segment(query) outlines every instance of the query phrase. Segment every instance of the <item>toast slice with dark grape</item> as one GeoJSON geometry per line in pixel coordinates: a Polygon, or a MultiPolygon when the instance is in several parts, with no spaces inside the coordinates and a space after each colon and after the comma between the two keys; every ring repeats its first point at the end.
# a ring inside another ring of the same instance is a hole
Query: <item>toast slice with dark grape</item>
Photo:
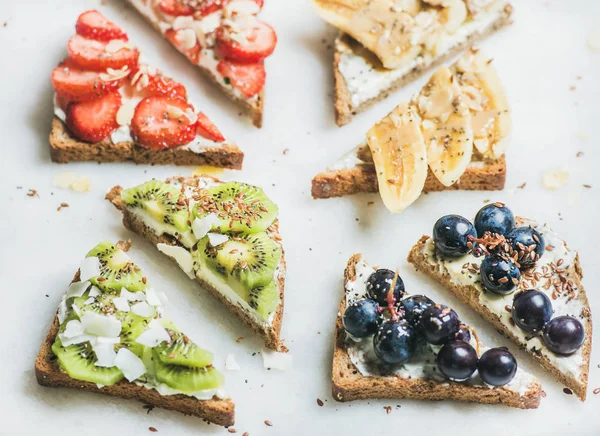
{"type": "Polygon", "coordinates": [[[167,299],[163,292],[150,287],[148,279],[126,254],[130,244],[122,242],[115,244],[105,240],[94,248],[83,261],[60,304],[59,308],[35,362],[35,371],[38,384],[49,387],[78,389],[126,399],[134,399],[148,405],[168,409],[195,416],[219,425],[229,426],[234,424],[234,404],[223,389],[223,376],[212,364],[213,354],[199,347],[164,316],[167,299]]]}
{"type": "Polygon", "coordinates": [[[515,216],[504,204],[497,202],[485,206],[477,214],[473,223],[464,217],[451,215],[440,218],[433,228],[433,237],[423,235],[408,254],[408,261],[480,314],[484,319],[530,354],[539,364],[583,401],[586,397],[592,341],[592,314],[582,282],[583,273],[578,254],[546,224],[515,216]]]}
{"type": "Polygon", "coordinates": [[[287,351],[280,336],[283,314],[285,275],[285,254],[279,230],[278,208],[266,195],[261,188],[238,182],[224,182],[208,176],[170,178],[165,182],[154,180],[129,189],[118,186],[111,189],[106,198],[122,212],[124,226],[143,237],[176,262],[190,278],[195,279],[264,340],[266,348],[277,351],[287,351]]]}
{"type": "Polygon", "coordinates": [[[344,274],[344,296],[340,304],[335,330],[332,372],[332,389],[334,399],[342,402],[375,398],[433,400],[449,400],[487,404],[498,404],[525,409],[537,408],[542,394],[541,385],[535,378],[520,368],[511,353],[504,348],[487,348],[480,342],[474,328],[462,324],[452,309],[432,301],[414,290],[414,295],[407,295],[401,278],[394,271],[373,268],[364,261],[361,254],[355,254],[349,259],[344,274]],[[440,319],[441,329],[432,328],[440,319]]]}

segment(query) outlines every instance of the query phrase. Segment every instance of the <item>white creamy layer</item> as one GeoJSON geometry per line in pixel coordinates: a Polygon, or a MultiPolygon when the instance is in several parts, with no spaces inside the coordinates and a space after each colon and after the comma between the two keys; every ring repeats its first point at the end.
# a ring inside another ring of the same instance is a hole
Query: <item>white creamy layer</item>
{"type": "Polygon", "coordinates": [[[139,386],[145,387],[149,389],[154,389],[160,394],[164,396],[181,394],[193,397],[200,400],[210,400],[214,397],[221,399],[225,399],[229,398],[225,390],[221,389],[209,389],[191,393],[184,394],[180,391],[173,389],[166,385],[162,383],[153,384],[155,383],[136,381],[135,383],[139,386]]]}
{"type": "Polygon", "coordinates": [[[342,53],[339,65],[339,70],[344,79],[351,97],[351,103],[355,109],[365,102],[376,97],[383,91],[391,87],[393,82],[407,74],[416,67],[427,68],[438,59],[451,51],[456,47],[464,43],[471,35],[485,32],[501,15],[506,4],[505,0],[498,0],[483,11],[471,17],[470,21],[464,22],[454,34],[446,34],[436,44],[437,52],[435,56],[425,53],[398,69],[388,70],[380,66],[376,68],[364,57],[353,52],[351,48],[341,40],[336,40],[335,50],[342,53]]]}
{"type": "MultiPolygon", "coordinates": [[[[375,355],[372,336],[357,341],[348,337],[346,344],[349,358],[363,376],[383,377],[390,376],[408,379],[421,378],[432,379],[442,383],[450,383],[439,371],[435,360],[438,352],[441,347],[428,344],[421,345],[407,363],[396,366],[384,365],[375,355]]],[[[355,280],[346,282],[346,306],[359,299],[366,298],[366,282],[374,270],[362,260],[356,263],[355,280]]],[[[528,391],[535,380],[530,374],[518,368],[514,377],[508,384],[501,387],[517,392],[522,395],[528,391]]],[[[494,389],[494,387],[484,383],[476,371],[473,376],[462,383],[477,387],[494,389]]],[[[481,355],[487,348],[480,346],[472,334],[471,344],[481,355]]]]}
{"type": "MultiPolygon", "coordinates": [[[[511,313],[504,308],[507,306],[512,307],[514,293],[504,296],[494,294],[490,292],[484,292],[479,274],[473,274],[462,267],[466,263],[481,264],[483,257],[477,258],[470,254],[464,256],[460,258],[444,260],[436,256],[432,239],[430,238],[423,247],[423,252],[426,256],[429,263],[436,266],[441,273],[447,272],[450,276],[452,281],[457,284],[475,287],[479,293],[479,302],[501,318],[503,325],[529,350],[534,350],[544,356],[564,373],[575,378],[580,379],[583,360],[583,346],[570,356],[559,356],[546,348],[540,336],[532,337],[511,322],[511,313]]],[[[546,250],[544,254],[536,264],[534,271],[542,273],[542,267],[562,260],[561,268],[567,269],[574,264],[577,253],[568,249],[565,242],[554,233],[547,224],[541,225],[532,221],[526,221],[523,225],[530,225],[543,235],[546,246],[553,246],[552,251],[546,250]]],[[[569,315],[582,320],[584,326],[586,325],[582,313],[584,306],[582,301],[578,298],[579,290],[575,289],[576,297],[569,301],[567,295],[559,295],[556,300],[552,299],[553,286],[548,290],[544,289],[545,279],[541,280],[536,289],[547,294],[553,304],[554,316],[569,315]]]]}

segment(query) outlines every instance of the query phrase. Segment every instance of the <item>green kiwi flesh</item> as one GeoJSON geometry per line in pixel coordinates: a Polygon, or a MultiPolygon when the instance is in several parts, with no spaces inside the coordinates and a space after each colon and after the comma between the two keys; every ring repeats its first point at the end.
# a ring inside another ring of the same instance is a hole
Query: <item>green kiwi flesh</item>
{"type": "Polygon", "coordinates": [[[155,354],[161,363],[177,365],[192,368],[202,368],[211,364],[214,356],[211,352],[205,350],[199,347],[195,344],[186,336],[179,332],[172,331],[169,331],[171,338],[171,343],[163,342],[154,348],[155,354]]]}
{"type": "Polygon", "coordinates": [[[237,182],[227,182],[207,189],[200,194],[200,200],[194,205],[194,217],[202,218],[210,214],[215,214],[220,221],[212,228],[223,232],[238,232],[253,233],[264,232],[274,221],[278,214],[278,208],[265,194],[261,188],[243,183],[237,182]]]}
{"type": "Polygon", "coordinates": [[[90,282],[96,285],[102,290],[110,292],[118,292],[124,287],[133,292],[143,290],[145,287],[143,275],[141,271],[130,259],[125,252],[109,241],[103,241],[88,253],[86,257],[97,257],[100,262],[100,276],[90,279],[90,282]]]}
{"type": "Polygon", "coordinates": [[[211,365],[201,368],[190,367],[163,363],[158,354],[157,350],[153,349],[153,361],[156,380],[182,392],[188,394],[204,390],[221,388],[224,384],[224,376],[211,365]]]}
{"type": "Polygon", "coordinates": [[[249,291],[249,298],[248,302],[250,306],[257,311],[264,321],[268,320],[270,316],[276,309],[280,301],[279,291],[275,281],[273,280],[265,286],[254,288],[249,291]]]}

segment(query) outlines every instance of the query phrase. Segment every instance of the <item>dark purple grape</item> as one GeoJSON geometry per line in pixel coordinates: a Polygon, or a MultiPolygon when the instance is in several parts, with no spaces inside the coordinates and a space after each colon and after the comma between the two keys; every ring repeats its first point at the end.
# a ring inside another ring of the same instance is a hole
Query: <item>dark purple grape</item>
{"type": "Polygon", "coordinates": [[[378,358],[385,363],[390,364],[401,364],[407,362],[412,356],[415,350],[417,342],[416,335],[412,326],[404,319],[399,321],[389,321],[382,324],[379,328],[373,339],[374,351],[378,358]]]}
{"type": "Polygon", "coordinates": [[[546,346],[554,353],[562,355],[567,355],[571,354],[579,349],[583,343],[585,338],[585,332],[582,323],[576,318],[569,316],[560,316],[551,320],[544,328],[543,339],[546,346]]]}
{"type": "Polygon", "coordinates": [[[400,302],[400,307],[404,313],[404,317],[410,324],[414,326],[418,325],[421,315],[426,308],[435,304],[432,300],[425,296],[421,295],[413,295],[408,297],[407,297],[400,302]]]}
{"type": "Polygon", "coordinates": [[[468,244],[470,236],[477,237],[476,229],[471,222],[462,216],[456,215],[446,215],[439,219],[435,224],[433,230],[433,239],[435,246],[440,254],[444,257],[454,258],[462,256],[470,251],[468,244]]]}
{"type": "Polygon", "coordinates": [[[485,206],[479,210],[475,218],[474,223],[477,234],[481,236],[487,231],[493,233],[504,235],[514,227],[515,223],[515,219],[511,210],[501,203],[493,203],[485,206]]]}
{"type": "Polygon", "coordinates": [[[480,376],[485,383],[494,386],[501,386],[505,385],[511,381],[516,373],[517,369],[517,362],[513,355],[505,348],[493,348],[486,351],[480,358],[477,367],[480,376]]]}
{"type": "Polygon", "coordinates": [[[351,303],[346,309],[342,319],[345,330],[351,335],[358,338],[362,338],[374,334],[377,330],[380,318],[376,301],[368,299],[363,299],[351,303]]]}
{"type": "Polygon", "coordinates": [[[530,289],[518,293],[515,295],[511,312],[513,320],[517,326],[526,332],[532,334],[539,333],[550,320],[553,314],[552,303],[546,294],[537,290],[530,289]]]}
{"type": "Polygon", "coordinates": [[[458,316],[454,310],[444,305],[436,304],[425,309],[421,315],[420,324],[423,333],[427,342],[434,345],[441,345],[454,338],[459,329],[460,322],[458,316]]]}
{"type": "Polygon", "coordinates": [[[501,295],[505,295],[513,292],[521,277],[519,270],[512,261],[501,256],[493,254],[485,258],[481,263],[480,272],[483,286],[487,290],[495,294],[501,295]]]}
{"type": "Polygon", "coordinates": [[[454,338],[456,341],[460,341],[469,343],[471,340],[471,335],[470,331],[466,325],[462,324],[460,324],[459,328],[454,338]]]}
{"type": "Polygon", "coordinates": [[[439,352],[436,360],[438,368],[443,375],[452,380],[461,381],[468,379],[474,373],[477,368],[478,358],[476,350],[468,343],[460,341],[451,341],[444,345],[439,352]]]}
{"type": "MultiPolygon", "coordinates": [[[[380,306],[385,307],[388,305],[386,299],[390,290],[391,284],[393,283],[396,273],[388,269],[379,269],[371,274],[367,281],[366,287],[369,297],[377,302],[380,306]]],[[[403,281],[400,276],[398,276],[395,285],[393,295],[395,302],[399,302],[402,298],[405,292],[405,289],[403,281]]]]}
{"type": "Polygon", "coordinates": [[[518,261],[521,266],[531,266],[545,253],[545,242],[543,236],[536,230],[529,226],[524,227],[517,227],[508,232],[505,236],[511,245],[512,249],[519,253],[518,261]],[[535,246],[534,251],[529,251],[529,246],[535,246]]]}

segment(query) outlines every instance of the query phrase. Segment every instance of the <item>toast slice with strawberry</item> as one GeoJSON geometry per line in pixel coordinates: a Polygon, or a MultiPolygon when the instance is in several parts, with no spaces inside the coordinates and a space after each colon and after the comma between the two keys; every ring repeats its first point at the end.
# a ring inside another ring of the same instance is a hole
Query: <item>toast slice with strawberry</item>
{"type": "Polygon", "coordinates": [[[542,393],[541,386],[538,380],[518,366],[518,362],[506,348],[487,348],[480,342],[475,329],[462,323],[454,310],[441,304],[437,304],[424,295],[408,295],[399,274],[387,269],[376,269],[367,264],[359,253],[349,259],[344,275],[344,295],[340,304],[335,329],[332,380],[333,398],[342,402],[375,398],[433,400],[449,400],[487,404],[498,404],[525,409],[538,408],[542,393]]]}
{"type": "Polygon", "coordinates": [[[243,109],[256,127],[261,127],[263,120],[264,90],[266,75],[264,60],[273,53],[277,40],[277,35],[271,26],[257,18],[265,0],[127,0],[131,5],[166,39],[210,80],[243,109]]]}
{"type": "Polygon", "coordinates": [[[241,170],[244,155],[233,141],[227,139],[203,112],[198,111],[188,100],[185,86],[162,73],[153,66],[139,62],[140,52],[129,42],[126,32],[93,9],[80,14],[76,26],[77,33],[70,38],[68,44],[68,57],[52,71],[51,79],[55,93],[54,114],[50,136],[50,151],[54,162],[91,161],[104,162],[133,161],[139,163],[189,165],[208,165],[241,170]]]}
{"type": "Polygon", "coordinates": [[[56,315],[35,362],[35,372],[38,384],[49,387],[78,389],[126,399],[134,399],[148,405],[168,409],[195,416],[219,425],[229,426],[234,424],[234,404],[224,391],[224,376],[212,365],[213,354],[199,346],[180,330],[165,314],[168,300],[165,293],[151,287],[147,278],[128,256],[129,243],[104,241],[87,254],[61,301],[56,315]]]}

